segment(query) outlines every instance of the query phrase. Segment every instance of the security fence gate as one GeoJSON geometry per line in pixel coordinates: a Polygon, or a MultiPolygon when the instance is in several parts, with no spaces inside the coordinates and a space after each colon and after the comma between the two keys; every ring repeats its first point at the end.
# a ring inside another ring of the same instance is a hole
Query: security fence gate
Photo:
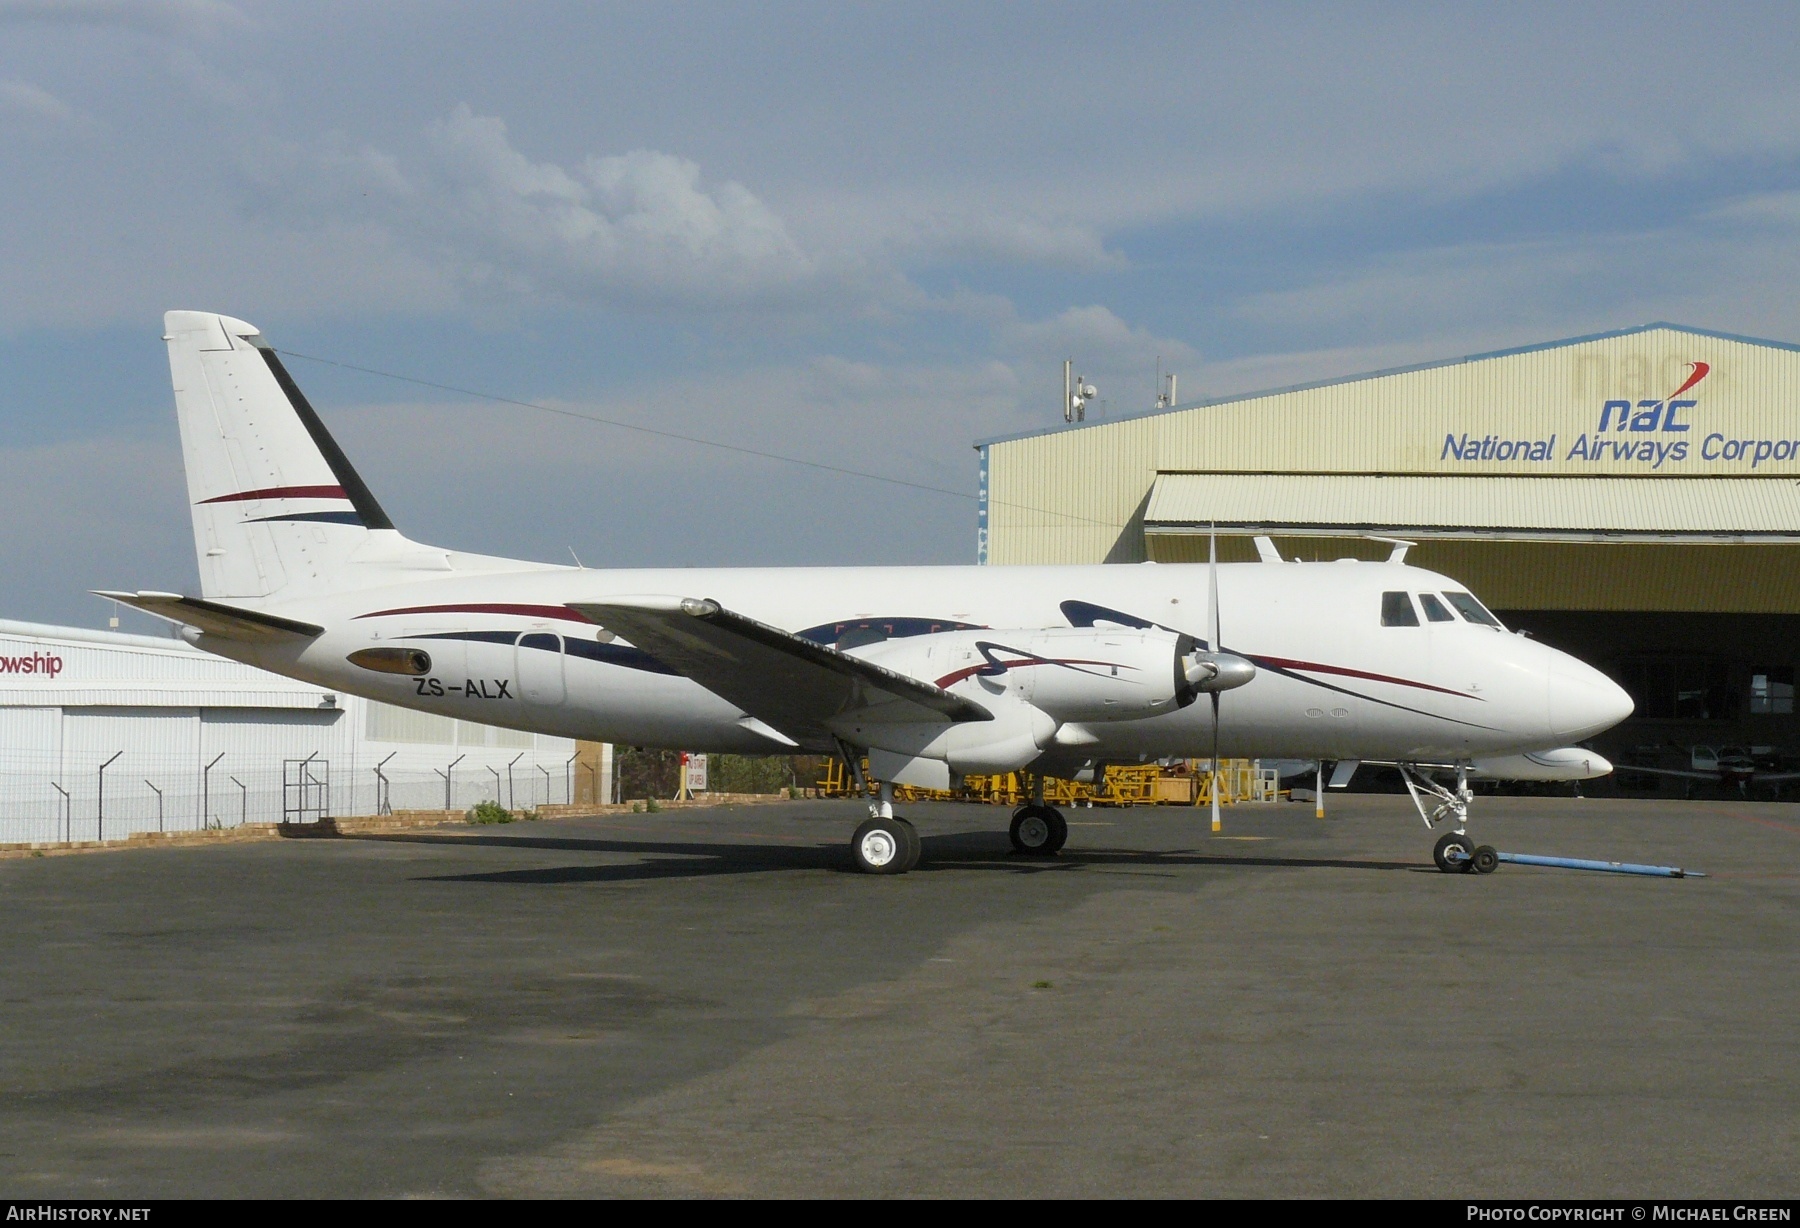
{"type": "Polygon", "coordinates": [[[329,761],[313,757],[283,761],[283,823],[311,823],[330,816],[329,761]]]}

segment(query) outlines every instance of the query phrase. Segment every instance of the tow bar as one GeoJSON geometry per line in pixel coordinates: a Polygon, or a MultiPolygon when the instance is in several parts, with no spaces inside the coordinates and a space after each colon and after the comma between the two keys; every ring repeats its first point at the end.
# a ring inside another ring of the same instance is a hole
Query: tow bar
{"type": "MultiPolygon", "coordinates": [[[[1498,862],[1557,868],[1675,878],[1708,877],[1703,873],[1676,867],[1581,859],[1555,857],[1495,851],[1498,862]]],[[[1446,854],[1448,861],[1461,862],[1472,860],[1469,856],[1452,849],[1446,854]]]]}

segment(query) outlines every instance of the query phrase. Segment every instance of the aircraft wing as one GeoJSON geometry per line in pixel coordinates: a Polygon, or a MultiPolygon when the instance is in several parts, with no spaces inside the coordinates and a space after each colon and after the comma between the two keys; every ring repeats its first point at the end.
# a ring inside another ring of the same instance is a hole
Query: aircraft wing
{"type": "MultiPolygon", "coordinates": [[[[1722,772],[1710,771],[1648,767],[1629,764],[1617,764],[1614,769],[1615,774],[1622,773],[1639,773],[1718,782],[1724,778],[1722,772]]],[[[1759,775],[1758,779],[1767,779],[1759,775]]]]}
{"type": "Polygon", "coordinates": [[[994,719],[985,707],[924,681],[903,675],[724,608],[711,599],[650,597],[616,599],[599,603],[571,602],[569,606],[623,637],[677,671],[801,744],[825,750],[834,744],[826,722],[841,714],[859,710],[889,721],[982,721],[994,719]]]}
{"type": "Polygon", "coordinates": [[[203,633],[223,639],[254,643],[269,643],[310,639],[324,633],[321,626],[174,593],[96,591],[96,595],[128,605],[173,622],[198,627],[203,633]]]}

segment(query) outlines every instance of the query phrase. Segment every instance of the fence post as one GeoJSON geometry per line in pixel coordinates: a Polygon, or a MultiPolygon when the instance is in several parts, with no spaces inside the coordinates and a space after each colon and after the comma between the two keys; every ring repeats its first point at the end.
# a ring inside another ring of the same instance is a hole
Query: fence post
{"type": "Polygon", "coordinates": [[[227,777],[240,788],[241,794],[240,826],[247,824],[247,787],[233,775],[227,777]]]}
{"type": "Polygon", "coordinates": [[[63,842],[67,843],[72,842],[72,803],[69,793],[59,784],[52,781],[52,786],[61,796],[62,801],[63,837],[63,842]]]}
{"type": "Polygon", "coordinates": [[[377,778],[376,815],[392,814],[390,799],[389,784],[382,770],[386,763],[399,752],[395,751],[390,753],[374,767],[374,772],[377,778]]]}
{"type": "Polygon", "coordinates": [[[225,756],[225,752],[221,752],[208,763],[203,771],[202,808],[202,830],[209,829],[212,825],[210,811],[209,788],[209,780],[210,772],[225,756]]]}
{"type": "Polygon", "coordinates": [[[147,779],[143,782],[157,795],[158,831],[161,834],[164,830],[164,816],[163,791],[147,779]]]}
{"type": "Polygon", "coordinates": [[[447,770],[433,769],[434,773],[443,777],[446,785],[444,810],[452,810],[452,775],[456,765],[466,758],[466,754],[459,756],[449,764],[447,770]]]}
{"type": "Polygon", "coordinates": [[[97,842],[104,843],[104,829],[103,825],[104,807],[104,771],[124,753],[121,749],[98,767],[97,774],[98,781],[97,792],[97,842]]]}
{"type": "Polygon", "coordinates": [[[572,767],[579,755],[579,751],[569,757],[565,765],[566,802],[573,806],[573,778],[572,767]]]}
{"type": "Polygon", "coordinates": [[[494,776],[496,783],[496,795],[495,802],[496,806],[502,805],[501,783],[501,779],[499,771],[491,765],[486,765],[486,769],[494,776]]]}
{"type": "Polygon", "coordinates": [[[540,764],[533,764],[544,776],[546,783],[544,801],[545,806],[550,804],[550,799],[551,779],[549,770],[540,764]]]}
{"type": "Polygon", "coordinates": [[[525,753],[521,751],[508,763],[507,768],[508,809],[516,809],[516,791],[513,776],[513,767],[525,753]]]}

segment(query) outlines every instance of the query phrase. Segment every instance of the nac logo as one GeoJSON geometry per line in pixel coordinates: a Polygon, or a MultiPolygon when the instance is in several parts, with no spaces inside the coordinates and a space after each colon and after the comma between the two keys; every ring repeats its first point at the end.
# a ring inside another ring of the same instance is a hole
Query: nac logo
{"type": "Polygon", "coordinates": [[[1679,399],[1703,380],[1711,370],[1707,362],[1692,362],[1690,376],[1670,396],[1662,400],[1640,400],[1635,403],[1625,400],[1609,400],[1604,403],[1596,434],[1607,432],[1687,432],[1692,424],[1681,420],[1681,413],[1698,405],[1695,399],[1679,399]]]}

